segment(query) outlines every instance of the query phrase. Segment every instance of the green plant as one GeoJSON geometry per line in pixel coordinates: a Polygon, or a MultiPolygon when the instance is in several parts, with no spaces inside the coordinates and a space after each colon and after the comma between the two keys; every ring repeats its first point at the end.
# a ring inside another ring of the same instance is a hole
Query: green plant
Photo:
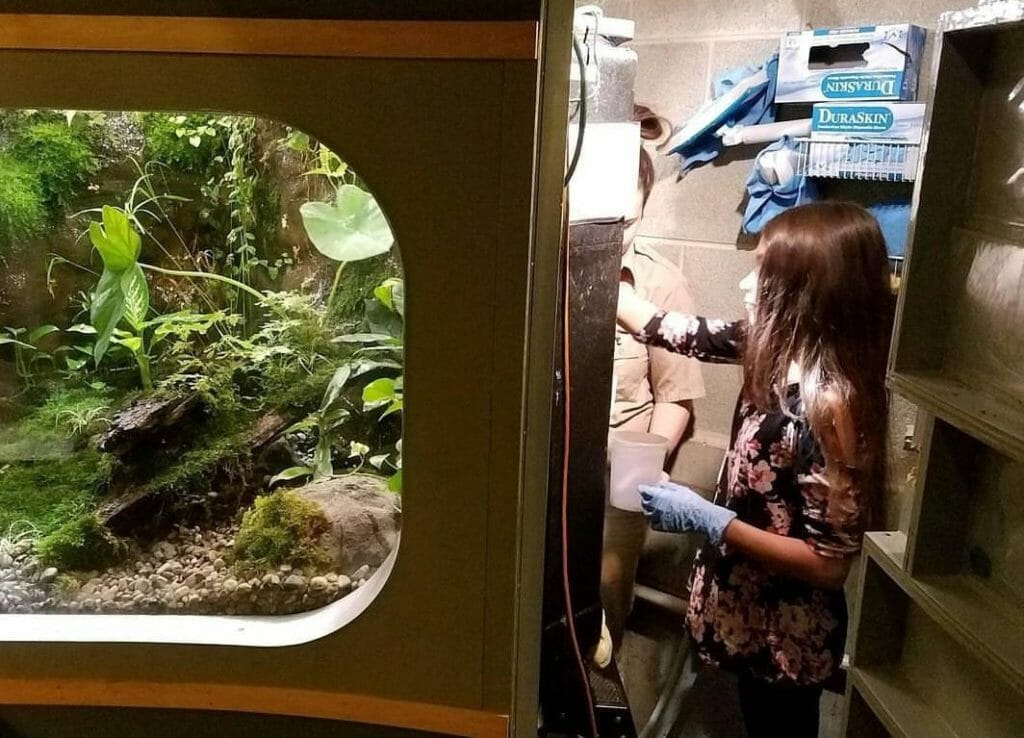
{"type": "Polygon", "coordinates": [[[343,184],[336,190],[334,203],[307,202],[300,209],[303,223],[310,240],[319,252],[338,263],[327,303],[327,314],[331,315],[340,279],[346,264],[374,257],[388,252],[394,244],[394,237],[385,217],[374,197],[354,184],[343,184]]]}
{"type": "Polygon", "coordinates": [[[205,114],[185,114],[143,113],[137,117],[145,137],[144,154],[148,160],[161,162],[179,171],[201,173],[208,171],[214,164],[217,156],[223,155],[226,143],[225,131],[217,123],[218,118],[205,114]]]}
{"type": "MultiPolygon", "coordinates": [[[[320,408],[300,424],[298,428],[316,428],[317,440],[311,464],[289,467],[273,477],[270,484],[311,476],[316,479],[334,476],[333,451],[341,439],[343,428],[355,414],[370,417],[378,424],[404,409],[404,378],[402,374],[404,295],[404,286],[402,280],[390,279],[378,285],[365,305],[364,326],[369,332],[342,335],[333,339],[335,343],[357,347],[347,362],[336,369],[324,393],[320,408]],[[358,401],[351,397],[354,391],[358,396],[358,401]]],[[[386,465],[394,470],[390,484],[395,490],[401,487],[401,459],[400,440],[396,444],[396,458],[392,462],[390,453],[369,455],[370,445],[350,439],[348,459],[357,458],[360,466],[367,457],[371,465],[383,472],[386,465]]]]}
{"type": "Polygon", "coordinates": [[[244,513],[240,529],[235,539],[234,550],[237,562],[245,567],[263,569],[288,564],[295,566],[320,566],[326,564],[326,554],[318,543],[329,528],[329,523],[316,505],[300,496],[294,491],[284,490],[257,498],[252,508],[244,513]]]}
{"type": "Polygon", "coordinates": [[[96,337],[93,347],[93,359],[98,367],[111,344],[122,346],[133,356],[138,366],[143,387],[147,390],[153,389],[150,367],[150,356],[146,341],[146,329],[157,325],[157,331],[170,330],[167,319],[152,321],[147,319],[150,308],[149,290],[143,269],[172,275],[220,281],[249,292],[259,299],[264,297],[251,288],[225,276],[213,273],[173,270],[140,263],[141,239],[126,211],[106,205],[102,209],[102,222],[91,222],[89,230],[90,240],[103,259],[104,268],[90,299],[90,321],[96,337]],[[130,330],[124,330],[118,327],[123,321],[130,330]]]}
{"type": "Polygon", "coordinates": [[[62,570],[92,570],[103,569],[122,560],[127,553],[127,546],[101,523],[95,514],[87,513],[68,521],[37,541],[36,550],[40,559],[45,565],[57,567],[62,570]]]}
{"type": "Polygon", "coordinates": [[[0,249],[7,250],[39,234],[45,226],[46,212],[42,191],[35,173],[27,163],[19,161],[6,153],[0,153],[0,249]]]}
{"type": "Polygon", "coordinates": [[[52,354],[42,350],[39,345],[40,341],[48,335],[60,330],[54,325],[44,325],[29,331],[25,328],[5,327],[1,329],[9,335],[4,336],[0,335],[0,345],[11,345],[14,351],[16,374],[22,379],[26,386],[32,386],[34,373],[34,364],[41,360],[53,360],[52,354]]]}
{"type": "Polygon", "coordinates": [[[68,206],[74,196],[87,184],[89,179],[98,169],[99,165],[86,134],[89,128],[73,127],[70,121],[60,120],[40,120],[29,125],[18,132],[11,150],[15,157],[29,165],[37,177],[44,203],[51,213],[55,213],[68,206]]]}

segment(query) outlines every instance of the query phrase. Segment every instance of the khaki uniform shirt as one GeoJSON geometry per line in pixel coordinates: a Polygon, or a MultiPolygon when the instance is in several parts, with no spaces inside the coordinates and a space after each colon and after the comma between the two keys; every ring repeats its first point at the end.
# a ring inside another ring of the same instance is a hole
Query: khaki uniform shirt
{"type": "MultiPolygon", "coordinates": [[[[697,360],[640,343],[624,328],[617,326],[614,359],[615,390],[610,421],[611,428],[647,432],[649,428],[655,402],[677,402],[703,397],[705,392],[700,366],[697,360]]],[[[692,314],[696,310],[685,279],[678,268],[651,248],[634,243],[623,256],[621,265],[632,273],[637,294],[662,309],[692,314]]]]}

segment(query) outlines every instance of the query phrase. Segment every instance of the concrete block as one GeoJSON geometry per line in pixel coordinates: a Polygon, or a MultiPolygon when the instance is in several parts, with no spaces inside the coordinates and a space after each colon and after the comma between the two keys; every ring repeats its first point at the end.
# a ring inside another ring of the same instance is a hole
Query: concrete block
{"type": "Polygon", "coordinates": [[[713,41],[711,53],[711,72],[712,76],[724,70],[741,66],[758,66],[779,49],[781,33],[759,38],[725,41],[713,41]]]}
{"type": "Polygon", "coordinates": [[[753,162],[743,152],[730,150],[711,163],[692,171],[683,180],[678,180],[678,156],[659,155],[655,161],[657,180],[639,230],[640,234],[649,237],[661,237],[735,245],[739,239],[746,190],[745,183],[753,162]]]}
{"type": "Polygon", "coordinates": [[[705,397],[694,401],[694,408],[697,432],[717,434],[724,437],[729,437],[736,401],[742,386],[742,372],[738,366],[707,364],[702,364],[702,371],[706,393],[705,397]]]}
{"type": "Polygon", "coordinates": [[[670,474],[672,480],[678,483],[683,484],[708,492],[712,491],[715,486],[719,469],[726,450],[709,444],[691,440],[681,448],[670,474]]]}
{"type": "Polygon", "coordinates": [[[711,0],[684,2],[677,0],[639,0],[634,4],[638,39],[688,38],[711,35],[772,32],[800,28],[803,0],[766,0],[758,4],[739,2],[715,2],[711,0]]]}
{"type": "Polygon", "coordinates": [[[730,320],[746,317],[739,282],[755,267],[756,259],[753,252],[714,247],[704,247],[698,244],[688,243],[683,252],[682,269],[690,285],[698,310],[705,316],[730,320]]]}
{"type": "Polygon", "coordinates": [[[644,44],[638,42],[631,45],[638,54],[637,76],[634,97],[637,102],[646,105],[675,124],[696,112],[707,97],[707,67],[709,56],[709,43],[666,43],[644,44]]]}
{"type": "Polygon", "coordinates": [[[902,23],[914,23],[931,31],[936,27],[939,15],[946,10],[967,6],[974,4],[969,2],[950,2],[950,0],[905,0],[895,3],[884,0],[813,0],[807,3],[805,22],[813,28],[902,23]]]}

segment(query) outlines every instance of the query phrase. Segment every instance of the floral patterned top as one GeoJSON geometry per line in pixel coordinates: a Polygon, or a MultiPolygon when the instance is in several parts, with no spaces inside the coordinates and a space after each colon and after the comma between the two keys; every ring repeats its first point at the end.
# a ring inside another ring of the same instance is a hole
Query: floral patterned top
{"type": "MultiPolygon", "coordinates": [[[[839,666],[844,652],[847,612],[844,594],[770,571],[755,560],[724,545],[706,543],[695,559],[690,581],[690,597],[686,620],[704,661],[737,672],[745,672],[763,680],[807,685],[823,683],[839,666]]],[[[805,421],[798,385],[790,385],[785,403],[788,411],[763,413],[741,399],[735,412],[730,445],[716,488],[716,502],[734,511],[738,519],[766,531],[803,540],[820,556],[849,557],[859,553],[862,538],[858,490],[845,490],[842,502],[835,501],[823,472],[824,460],[817,441],[805,421]]],[[[675,313],[659,312],[638,336],[642,340],[709,362],[738,363],[744,323],[729,323],[675,313]]]]}

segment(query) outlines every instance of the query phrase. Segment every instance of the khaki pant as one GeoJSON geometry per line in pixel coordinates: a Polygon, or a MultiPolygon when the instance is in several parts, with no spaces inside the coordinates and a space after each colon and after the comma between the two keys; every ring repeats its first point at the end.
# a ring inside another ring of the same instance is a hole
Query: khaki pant
{"type": "Polygon", "coordinates": [[[604,523],[603,548],[601,571],[601,597],[607,624],[616,650],[621,643],[626,621],[632,609],[634,586],[639,558],[647,535],[648,525],[643,513],[620,510],[606,503],[604,523]]]}

